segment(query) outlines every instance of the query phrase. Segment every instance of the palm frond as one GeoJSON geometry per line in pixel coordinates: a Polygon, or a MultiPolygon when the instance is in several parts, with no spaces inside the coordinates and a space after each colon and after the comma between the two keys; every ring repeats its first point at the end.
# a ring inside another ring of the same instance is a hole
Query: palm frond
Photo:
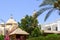
{"type": "Polygon", "coordinates": [[[58,1],[56,0],[45,0],[41,3],[40,7],[43,6],[47,5],[51,5],[54,4],[55,1],[58,1]]]}
{"type": "Polygon", "coordinates": [[[59,16],[60,14],[60,9],[59,11],[59,16]]]}
{"type": "Polygon", "coordinates": [[[54,7],[47,7],[49,8],[44,8],[36,12],[38,13],[37,14],[36,13],[37,17],[43,13],[43,12],[52,8],[54,7]]]}
{"type": "Polygon", "coordinates": [[[50,10],[49,11],[46,15],[44,21],[48,20],[47,19],[51,14],[51,12],[55,9],[53,8],[50,10]]]}

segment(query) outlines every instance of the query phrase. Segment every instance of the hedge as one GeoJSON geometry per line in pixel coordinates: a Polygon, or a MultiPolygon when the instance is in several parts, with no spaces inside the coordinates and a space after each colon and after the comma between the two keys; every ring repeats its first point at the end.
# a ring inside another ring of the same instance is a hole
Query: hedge
{"type": "Polygon", "coordinates": [[[60,35],[54,34],[50,34],[46,36],[35,37],[27,39],[28,40],[60,40],[60,35]]]}

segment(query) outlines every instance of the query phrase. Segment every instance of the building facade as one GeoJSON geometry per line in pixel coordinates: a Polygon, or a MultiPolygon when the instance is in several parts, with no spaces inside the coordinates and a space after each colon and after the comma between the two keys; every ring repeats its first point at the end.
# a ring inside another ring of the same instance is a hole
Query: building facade
{"type": "Polygon", "coordinates": [[[14,17],[10,17],[7,22],[3,23],[5,22],[0,23],[0,34],[4,35],[4,34],[6,30],[10,33],[11,32],[17,28],[18,28],[18,23],[12,18],[14,17]]]}
{"type": "Polygon", "coordinates": [[[1,35],[6,35],[8,32],[8,34],[10,38],[10,40],[26,40],[26,36],[30,34],[28,33],[27,32],[23,30],[18,27],[18,23],[14,20],[12,16],[11,16],[6,23],[2,22],[1,24],[0,22],[0,35],[3,34],[1,35]]]}
{"type": "Polygon", "coordinates": [[[42,24],[41,29],[42,30],[44,30],[44,33],[60,33],[60,20],[57,21],[52,23],[46,24],[42,24]]]}

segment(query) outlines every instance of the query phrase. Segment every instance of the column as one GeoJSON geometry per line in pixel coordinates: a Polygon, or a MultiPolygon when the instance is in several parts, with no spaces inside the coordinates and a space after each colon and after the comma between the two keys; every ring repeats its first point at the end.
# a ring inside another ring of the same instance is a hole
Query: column
{"type": "Polygon", "coordinates": [[[50,25],[51,29],[52,32],[53,30],[52,25],[50,25]]]}

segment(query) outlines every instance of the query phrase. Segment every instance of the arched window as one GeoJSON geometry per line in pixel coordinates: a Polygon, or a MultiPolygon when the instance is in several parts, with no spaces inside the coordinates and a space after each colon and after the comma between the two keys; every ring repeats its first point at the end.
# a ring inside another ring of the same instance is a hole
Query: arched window
{"type": "Polygon", "coordinates": [[[46,26],[46,30],[51,30],[51,27],[50,26],[46,26]]]}
{"type": "Polygon", "coordinates": [[[48,26],[48,30],[51,30],[51,28],[52,27],[48,26]]]}
{"type": "Polygon", "coordinates": [[[56,26],[56,32],[58,30],[56,26]]]}

